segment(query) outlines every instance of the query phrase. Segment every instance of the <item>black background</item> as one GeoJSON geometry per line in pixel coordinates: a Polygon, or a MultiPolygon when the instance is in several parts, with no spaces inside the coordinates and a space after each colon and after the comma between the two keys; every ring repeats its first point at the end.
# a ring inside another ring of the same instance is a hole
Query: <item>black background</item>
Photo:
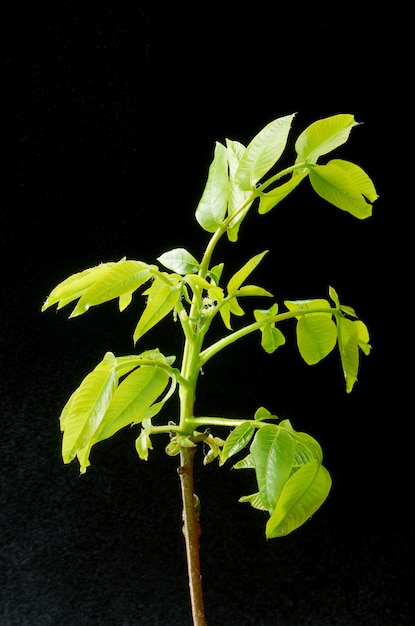
{"type": "MultiPolygon", "coordinates": [[[[265,541],[263,515],[236,501],[251,489],[250,477],[215,466],[196,466],[196,489],[202,501],[202,564],[208,624],[303,626],[307,625],[394,626],[414,623],[410,471],[412,435],[404,348],[410,304],[407,281],[409,226],[404,199],[397,196],[405,133],[404,16],[362,14],[359,5],[333,9],[290,6],[270,10],[268,2],[233,10],[231,5],[154,8],[127,0],[121,2],[14,5],[1,19],[1,218],[2,289],[1,310],[1,512],[0,625],[190,625],[176,460],[163,455],[164,441],[158,441],[147,465],[137,459],[130,429],[94,449],[91,469],[81,478],[77,466],[61,464],[58,417],[67,397],[108,349],[119,355],[133,353],[132,334],[140,306],[140,297],[120,317],[113,302],[68,322],[66,312],[40,314],[40,307],[53,286],[73,272],[124,256],[151,261],[171,247],[185,246],[197,257],[208,239],[193,218],[216,142],[229,137],[246,143],[271,119],[297,111],[292,137],[316,119],[341,112],[352,112],[363,125],[353,130],[349,142],[335,153],[360,164],[374,179],[380,196],[371,219],[361,222],[319,200],[306,184],[266,217],[250,215],[242,227],[239,243],[219,246],[217,261],[227,259],[229,274],[256,252],[270,250],[255,278],[279,300],[326,296],[328,284],[335,285],[343,302],[354,306],[371,329],[373,353],[364,359],[354,393],[346,395],[340,365],[335,354],[311,369],[302,363],[294,346],[294,327],[286,326],[287,346],[270,356],[261,353],[257,336],[230,348],[205,368],[198,395],[198,413],[228,416],[251,415],[261,404],[320,440],[333,481],[332,493],[322,509],[301,529],[285,539],[265,541]]],[[[157,346],[166,354],[178,353],[182,343],[165,322],[159,332],[144,337],[141,349],[157,346]]]]}

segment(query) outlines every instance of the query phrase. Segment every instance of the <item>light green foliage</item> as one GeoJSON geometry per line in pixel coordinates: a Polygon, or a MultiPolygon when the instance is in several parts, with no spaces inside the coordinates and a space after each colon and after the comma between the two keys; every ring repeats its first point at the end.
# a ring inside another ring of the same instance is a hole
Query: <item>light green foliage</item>
{"type": "Polygon", "coordinates": [[[226,148],[217,141],[215,149],[214,158],[209,170],[208,180],[202,197],[196,211],[196,217],[200,225],[207,231],[213,233],[219,228],[225,216],[227,209],[229,188],[228,177],[228,165],[226,148]]]}
{"type": "Polygon", "coordinates": [[[314,122],[300,134],[295,144],[295,149],[297,153],[297,163],[306,162],[316,164],[319,157],[324,156],[343,144],[348,140],[352,128],[358,124],[352,115],[348,114],[339,114],[314,122]]]}
{"type": "Polygon", "coordinates": [[[330,475],[322,463],[322,452],[318,442],[307,434],[294,431],[289,420],[282,420],[279,425],[264,424],[258,429],[251,445],[249,455],[234,466],[238,469],[254,469],[259,489],[256,493],[242,497],[239,501],[250,503],[253,507],[269,512],[269,517],[266,526],[266,537],[271,538],[287,535],[306,521],[321,505],[328,495],[331,485],[330,475]]]}
{"type": "Polygon", "coordinates": [[[265,351],[270,354],[274,352],[279,347],[285,344],[285,337],[279,329],[275,327],[275,323],[274,319],[278,312],[278,304],[276,303],[268,310],[254,310],[254,316],[256,321],[260,323],[261,339],[261,345],[265,351]]]}
{"type": "Polygon", "coordinates": [[[195,258],[186,250],[182,248],[178,248],[162,254],[157,260],[167,268],[179,274],[185,275],[191,273],[197,273],[200,268],[199,264],[195,258]]]}
{"type": "Polygon", "coordinates": [[[248,190],[253,189],[262,178],[280,158],[285,148],[294,115],[289,115],[275,120],[269,124],[255,136],[241,156],[237,170],[235,174],[235,182],[241,190],[248,190]]]}
{"type": "Polygon", "coordinates": [[[82,315],[92,307],[116,299],[121,311],[131,304],[134,292],[141,288],[144,303],[133,334],[135,344],[168,315],[183,333],[184,345],[179,368],[172,367],[176,357],[166,357],[157,349],[120,357],[108,352],[74,392],[63,409],[60,422],[63,433],[62,452],[65,464],[78,457],[82,473],[87,469],[92,445],[110,437],[123,427],[140,424],[136,433],[136,448],[139,458],[146,461],[152,448],[152,438],[159,434],[170,436],[165,450],[171,457],[204,441],[205,465],[217,459],[222,467],[229,459],[238,457],[233,467],[254,472],[259,490],[240,499],[268,513],[266,535],[271,538],[286,535],[306,521],[327,497],[331,483],[329,473],[322,464],[321,446],[308,434],[296,432],[288,420],[281,420],[261,406],[252,418],[198,417],[195,413],[195,398],[197,382],[202,366],[228,346],[255,332],[259,333],[263,350],[270,355],[287,342],[280,326],[290,321],[296,325],[296,338],[299,353],[307,364],[314,365],[338,348],[347,391],[351,391],[357,380],[360,350],[367,355],[370,351],[368,328],[349,305],[343,305],[335,289],[329,286],[328,297],[285,301],[284,306],[275,302],[254,310],[250,322],[244,325],[240,320],[246,315],[240,303],[242,298],[274,298],[269,290],[249,282],[267,253],[263,251],[246,261],[239,270],[227,278],[226,263],[212,261],[218,243],[225,235],[230,242],[237,242],[241,225],[250,210],[266,215],[307,178],[318,195],[334,206],[360,219],[368,218],[377,195],[373,182],[359,166],[337,158],[325,163],[319,160],[346,142],[357,123],[351,114],[339,114],[313,123],[300,134],[295,143],[296,158],[293,164],[278,171],[276,165],[285,150],[294,115],[278,118],[263,128],[246,147],[238,141],[227,139],[224,144],[217,141],[205,188],[196,210],[197,223],[211,236],[200,260],[182,246],[158,256],[159,265],[127,259],[102,264],[70,276],[53,289],[42,310],[56,304],[58,309],[75,302],[71,317],[82,315]],[[177,391],[181,413],[177,422],[154,419],[177,391]],[[222,320],[223,337],[209,342],[209,329],[216,319],[222,320]],[[231,428],[224,438],[210,430],[231,428]]]}
{"type": "Polygon", "coordinates": [[[64,462],[68,463],[78,456],[82,474],[89,465],[89,454],[93,444],[108,438],[127,425],[136,424],[155,415],[159,411],[174,389],[170,390],[163,400],[155,402],[166,388],[170,375],[175,385],[175,375],[171,363],[171,357],[166,358],[157,350],[145,352],[141,355],[117,358],[110,351],[90,374],[86,376],[78,388],[72,395],[62,411],[60,422],[63,433],[62,453],[64,462]]]}
{"type": "Polygon", "coordinates": [[[376,192],[370,180],[363,170],[354,164],[339,160],[332,160],[327,165],[311,168],[309,173],[310,177],[310,181],[315,191],[323,198],[337,207],[350,213],[358,218],[363,219],[371,215],[372,209],[371,203],[375,201],[377,197],[376,192]]]}

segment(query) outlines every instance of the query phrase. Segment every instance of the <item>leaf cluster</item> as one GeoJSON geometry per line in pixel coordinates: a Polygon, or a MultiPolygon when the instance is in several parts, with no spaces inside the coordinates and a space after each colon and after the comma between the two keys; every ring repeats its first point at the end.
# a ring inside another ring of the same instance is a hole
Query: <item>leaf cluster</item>
{"type": "Polygon", "coordinates": [[[334,159],[325,164],[318,163],[319,158],[331,152],[346,142],[352,129],[357,123],[351,114],[340,114],[314,122],[301,133],[295,143],[296,159],[293,165],[272,176],[266,177],[284,152],[294,115],[278,118],[261,130],[247,146],[227,139],[225,145],[217,143],[205,190],[196,211],[196,219],[205,230],[212,233],[225,224],[228,237],[232,242],[237,240],[239,228],[254,200],[259,199],[258,212],[263,215],[274,208],[298,186],[307,176],[316,193],[333,205],[361,219],[371,216],[373,202],[377,199],[377,192],[370,178],[358,165],[344,160],[334,159]]]}
{"type": "MultiPolygon", "coordinates": [[[[110,352],[106,353],[103,359],[84,379],[65,405],[60,418],[61,430],[63,431],[62,454],[64,462],[69,463],[77,456],[82,474],[90,464],[89,455],[93,445],[110,437],[124,427],[140,423],[148,423],[157,414],[174,391],[176,384],[175,370],[171,367],[176,357],[166,357],[157,350],[150,350],[138,355],[123,357],[116,357],[110,352]],[[166,390],[170,378],[171,384],[162,399],[158,399],[166,390]]],[[[142,434],[136,444],[141,456],[145,456],[142,434]]],[[[151,444],[147,441],[147,450],[151,444]]]]}
{"type": "Polygon", "coordinates": [[[317,441],[308,434],[295,432],[289,420],[283,420],[277,425],[262,421],[266,419],[276,419],[262,406],[256,413],[253,421],[242,423],[235,428],[224,443],[221,458],[221,464],[242,450],[251,442],[248,454],[234,465],[234,469],[250,469],[255,470],[258,492],[240,498],[240,502],[249,502],[254,508],[269,512],[269,518],[266,525],[266,534],[268,538],[280,537],[288,534],[304,523],[322,504],[330,491],[331,479],[327,470],[322,464],[322,450],[317,441]]]}

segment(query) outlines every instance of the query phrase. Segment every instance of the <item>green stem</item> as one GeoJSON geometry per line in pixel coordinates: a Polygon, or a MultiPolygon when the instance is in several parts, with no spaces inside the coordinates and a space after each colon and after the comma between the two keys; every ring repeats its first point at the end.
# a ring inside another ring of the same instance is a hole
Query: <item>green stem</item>
{"type": "Polygon", "coordinates": [[[273,323],[278,323],[282,321],[309,314],[316,313],[327,313],[341,315],[341,313],[338,309],[330,308],[323,308],[319,309],[298,309],[277,315],[251,324],[233,332],[210,346],[200,353],[200,368],[212,357],[226,347],[240,339],[258,330],[263,326],[273,323]]]}
{"type": "Polygon", "coordinates": [[[195,428],[199,426],[206,426],[229,427],[234,428],[247,422],[251,422],[252,425],[260,427],[262,422],[257,421],[249,419],[224,418],[207,416],[205,417],[193,417],[188,420],[188,424],[193,426],[195,428]]]}
{"type": "Polygon", "coordinates": [[[210,240],[203,256],[200,266],[199,274],[202,278],[206,278],[207,273],[209,269],[209,265],[215,248],[219,241],[226,231],[226,222],[222,226],[215,231],[210,240]]]}
{"type": "Polygon", "coordinates": [[[268,179],[263,183],[259,186],[257,188],[255,192],[258,197],[263,193],[266,193],[266,189],[275,182],[276,182],[281,178],[297,170],[302,169],[309,168],[310,164],[306,162],[303,162],[296,164],[285,169],[268,179]]]}
{"type": "Polygon", "coordinates": [[[215,232],[211,238],[205,251],[200,267],[199,275],[203,278],[205,278],[208,271],[212,255],[216,246],[221,238],[226,232],[231,222],[237,219],[238,215],[244,211],[253,201],[257,193],[251,193],[251,195],[230,215],[225,219],[221,225],[215,232]]]}

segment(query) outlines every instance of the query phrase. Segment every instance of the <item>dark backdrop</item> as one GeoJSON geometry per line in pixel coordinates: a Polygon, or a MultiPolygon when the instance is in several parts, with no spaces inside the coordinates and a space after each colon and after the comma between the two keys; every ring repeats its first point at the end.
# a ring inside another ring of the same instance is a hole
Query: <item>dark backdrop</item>
{"type": "MultiPolygon", "coordinates": [[[[355,307],[372,331],[373,354],[363,360],[357,388],[347,397],[337,357],[308,369],[290,346],[269,357],[260,351],[257,336],[227,350],[217,367],[206,367],[198,395],[199,412],[229,416],[250,415],[262,404],[320,440],[333,478],[333,491],[322,509],[303,528],[285,539],[265,541],[263,515],[236,502],[250,487],[246,475],[196,463],[197,491],[202,500],[202,565],[209,624],[303,626],[307,625],[394,626],[413,623],[412,523],[409,518],[412,435],[405,373],[405,318],[396,317],[397,306],[407,311],[405,270],[409,259],[403,201],[396,197],[399,153],[398,143],[405,131],[400,119],[406,100],[402,75],[403,35],[392,13],[363,16],[359,5],[327,10],[290,7],[269,10],[269,3],[235,8],[209,4],[153,10],[146,3],[122,2],[14,5],[1,18],[1,236],[2,270],[1,329],[1,510],[0,622],[2,626],[83,626],[190,625],[176,460],[166,457],[160,440],[146,465],[135,456],[133,433],[128,429],[95,449],[92,468],[81,478],[76,467],[61,464],[58,417],[67,397],[108,349],[119,355],[134,352],[131,339],[140,301],[120,316],[112,303],[68,322],[66,312],[40,314],[40,306],[55,284],[75,271],[124,256],[151,261],[168,248],[185,246],[197,256],[207,239],[192,217],[204,185],[215,142],[229,137],[246,143],[271,119],[297,111],[294,134],[316,119],[341,112],[352,112],[363,125],[353,130],[349,143],[337,153],[363,166],[374,179],[380,195],[372,218],[362,223],[317,199],[306,184],[269,216],[246,218],[238,245],[220,246],[232,272],[254,253],[270,248],[257,279],[280,300],[324,296],[329,283],[337,287],[343,301],[355,307]]],[[[179,351],[180,343],[167,324],[143,340],[142,349],[156,345],[167,355],[179,351]]]]}

